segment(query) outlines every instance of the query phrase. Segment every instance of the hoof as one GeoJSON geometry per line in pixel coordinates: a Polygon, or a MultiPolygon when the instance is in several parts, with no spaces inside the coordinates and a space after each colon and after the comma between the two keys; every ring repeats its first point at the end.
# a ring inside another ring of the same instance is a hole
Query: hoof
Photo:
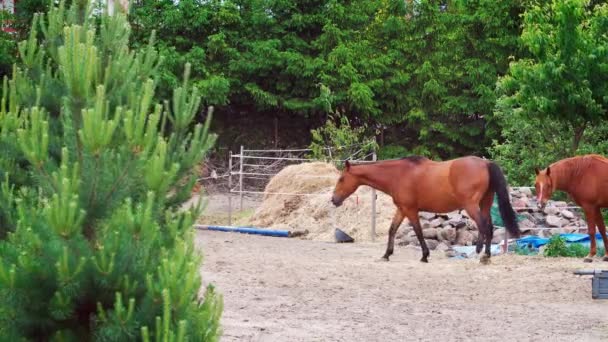
{"type": "Polygon", "coordinates": [[[422,257],[420,261],[424,263],[428,263],[428,259],[426,257],[422,257]]]}
{"type": "Polygon", "coordinates": [[[480,263],[484,265],[487,265],[491,263],[491,258],[486,255],[482,255],[480,259],[480,263]]]}
{"type": "Polygon", "coordinates": [[[591,257],[586,257],[582,260],[586,263],[591,263],[593,262],[593,258],[591,257]]]}

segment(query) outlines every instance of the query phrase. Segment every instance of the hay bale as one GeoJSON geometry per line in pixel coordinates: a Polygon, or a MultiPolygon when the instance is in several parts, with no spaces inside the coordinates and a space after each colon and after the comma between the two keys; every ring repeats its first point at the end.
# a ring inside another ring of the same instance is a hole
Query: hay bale
{"type": "MultiPolygon", "coordinates": [[[[332,164],[316,162],[288,166],[271,179],[265,190],[264,201],[247,223],[258,226],[294,230],[306,230],[310,231],[304,238],[325,241],[333,241],[334,229],[339,228],[354,238],[357,242],[370,240],[371,212],[371,188],[365,186],[361,187],[343,203],[341,207],[335,208],[330,201],[339,172],[332,164]],[[320,196],[298,196],[278,195],[272,193],[318,193],[320,196]]],[[[391,197],[377,191],[378,198],[376,205],[376,237],[386,236],[395,210],[391,197]]],[[[402,225],[408,224],[406,219],[402,225]]]]}
{"type": "Polygon", "coordinates": [[[282,195],[294,193],[300,194],[309,193],[317,193],[326,189],[334,185],[339,175],[338,170],[331,164],[320,162],[314,162],[287,166],[271,179],[265,188],[265,192],[261,206],[257,209],[250,221],[251,224],[261,226],[275,226],[278,224],[285,223],[283,219],[299,208],[302,202],[306,200],[308,196],[302,196],[282,195]]]}

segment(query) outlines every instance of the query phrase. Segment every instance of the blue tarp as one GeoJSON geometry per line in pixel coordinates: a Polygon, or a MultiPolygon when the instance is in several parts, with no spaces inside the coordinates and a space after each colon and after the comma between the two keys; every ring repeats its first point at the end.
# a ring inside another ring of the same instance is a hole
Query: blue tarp
{"type": "Polygon", "coordinates": [[[223,226],[201,225],[199,227],[214,231],[232,232],[249,234],[253,234],[269,236],[278,237],[290,237],[290,232],[286,230],[278,230],[266,229],[254,227],[239,227],[223,226]]]}
{"type": "MultiPolygon", "coordinates": [[[[548,243],[550,239],[534,236],[529,236],[516,240],[516,242],[519,247],[530,247],[537,248],[544,245],[548,243]]],[[[568,243],[576,243],[589,244],[590,238],[588,234],[570,233],[558,234],[568,243]]],[[[596,232],[596,240],[602,241],[602,239],[600,234],[596,232]]]]}

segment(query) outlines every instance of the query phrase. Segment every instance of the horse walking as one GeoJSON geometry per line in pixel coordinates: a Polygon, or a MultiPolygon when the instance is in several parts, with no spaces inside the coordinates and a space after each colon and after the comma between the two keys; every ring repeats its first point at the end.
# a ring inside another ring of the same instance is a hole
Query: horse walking
{"type": "MultiPolygon", "coordinates": [[[[596,252],[596,240],[595,236],[597,227],[602,237],[605,250],[608,251],[608,240],[606,236],[606,229],[602,214],[600,209],[608,207],[608,160],[602,156],[590,154],[560,160],[550,165],[544,170],[535,170],[536,174],[535,187],[539,206],[543,208],[556,189],[568,193],[575,203],[583,209],[587,222],[590,239],[590,251],[588,256],[584,258],[584,262],[592,262],[596,252]]],[[[603,260],[608,262],[608,256],[604,256],[603,260]]]]}
{"type": "Polygon", "coordinates": [[[436,162],[420,156],[412,156],[401,159],[382,161],[368,164],[352,165],[347,161],[334,190],[332,202],[335,206],[340,206],[360,185],[366,185],[390,195],[397,208],[391,223],[386,252],[381,259],[388,261],[393,252],[396,233],[404,218],[408,218],[413,227],[422,249],[422,262],[428,262],[429,250],[424,240],[419,219],[419,211],[442,213],[464,209],[475,222],[480,233],[476,246],[477,253],[481,252],[485,238],[485,255],[480,258],[482,263],[488,263],[491,255],[490,248],[493,235],[493,227],[490,212],[495,192],[498,196],[499,210],[508,231],[514,236],[520,235],[515,213],[510,203],[506,180],[499,166],[493,162],[472,156],[441,162],[436,162]]]}

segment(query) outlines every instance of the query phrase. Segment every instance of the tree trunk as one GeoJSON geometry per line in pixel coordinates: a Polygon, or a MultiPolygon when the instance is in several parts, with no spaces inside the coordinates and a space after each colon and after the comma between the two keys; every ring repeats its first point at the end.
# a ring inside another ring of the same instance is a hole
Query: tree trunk
{"type": "Polygon", "coordinates": [[[581,140],[584,134],[584,132],[587,126],[587,122],[585,122],[576,127],[574,127],[574,135],[573,137],[571,155],[575,155],[578,149],[581,140]]]}
{"type": "Polygon", "coordinates": [[[275,114],[274,121],[274,147],[275,149],[278,148],[278,143],[279,139],[278,134],[278,124],[279,126],[278,119],[278,118],[275,114]]]}

